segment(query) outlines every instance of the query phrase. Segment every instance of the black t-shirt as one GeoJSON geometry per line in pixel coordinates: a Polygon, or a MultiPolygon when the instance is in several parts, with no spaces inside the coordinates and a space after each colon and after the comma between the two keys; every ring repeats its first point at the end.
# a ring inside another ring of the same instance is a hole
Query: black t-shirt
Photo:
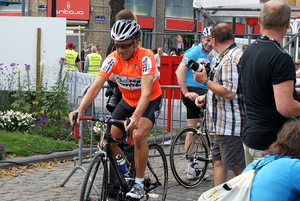
{"type": "MultiPolygon", "coordinates": [[[[272,41],[268,40],[257,39],[257,40],[246,48],[241,59],[241,74],[244,97],[246,108],[246,114],[247,116],[245,128],[242,136],[244,144],[251,148],[261,150],[265,150],[276,140],[278,132],[287,119],[277,111],[274,96],[273,87],[272,85],[281,83],[290,80],[294,80],[294,84],[296,81],[295,70],[293,61],[290,55],[285,52],[279,45],[272,41]]],[[[298,100],[298,95],[295,89],[294,92],[294,99],[298,100]]]]}

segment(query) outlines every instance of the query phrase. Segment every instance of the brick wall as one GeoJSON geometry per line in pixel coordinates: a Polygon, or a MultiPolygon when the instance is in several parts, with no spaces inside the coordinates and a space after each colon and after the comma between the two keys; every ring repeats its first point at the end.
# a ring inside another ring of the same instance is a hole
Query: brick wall
{"type": "MultiPolygon", "coordinates": [[[[155,26],[156,30],[155,32],[160,32],[160,33],[164,32],[165,21],[164,18],[164,9],[165,5],[164,4],[164,0],[157,0],[156,9],[156,28],[155,26]]],[[[155,48],[162,47],[163,35],[155,35],[155,48]]]]}

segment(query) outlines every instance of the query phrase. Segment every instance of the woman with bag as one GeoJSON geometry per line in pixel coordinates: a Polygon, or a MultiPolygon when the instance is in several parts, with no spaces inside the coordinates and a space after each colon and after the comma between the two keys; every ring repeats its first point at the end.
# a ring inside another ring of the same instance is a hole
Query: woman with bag
{"type": "Polygon", "coordinates": [[[278,134],[277,139],[269,148],[269,149],[263,152],[264,158],[258,161],[253,162],[246,167],[242,174],[224,183],[214,187],[205,192],[199,197],[198,201],[216,201],[214,200],[223,201],[293,201],[300,200],[300,125],[300,121],[296,119],[292,119],[285,123],[278,134]]]}
{"type": "MultiPolygon", "coordinates": [[[[299,120],[293,119],[284,124],[281,130],[278,134],[277,139],[263,154],[264,158],[259,162],[258,167],[267,163],[270,162],[270,163],[259,170],[254,178],[250,192],[250,201],[262,201],[260,200],[269,201],[289,201],[300,200],[300,130],[300,124],[299,120]]],[[[244,172],[251,170],[257,163],[257,161],[250,164],[245,168],[244,172]]]]}

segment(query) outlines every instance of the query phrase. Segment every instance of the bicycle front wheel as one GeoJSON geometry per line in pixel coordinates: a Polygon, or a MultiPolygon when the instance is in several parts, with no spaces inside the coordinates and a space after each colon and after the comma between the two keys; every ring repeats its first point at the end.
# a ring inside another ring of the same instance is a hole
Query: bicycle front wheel
{"type": "Polygon", "coordinates": [[[196,128],[192,127],[185,127],[176,135],[171,144],[170,153],[170,159],[171,169],[174,177],[179,184],[187,188],[191,188],[195,187],[201,183],[203,179],[206,172],[209,161],[209,151],[206,142],[206,140],[203,135],[198,133],[196,128]],[[187,173],[188,171],[188,162],[192,162],[194,167],[196,171],[196,174],[194,178],[188,177],[187,173]],[[190,142],[186,142],[187,135],[190,142]]]}
{"type": "Polygon", "coordinates": [[[90,164],[85,176],[82,186],[80,198],[80,201],[88,201],[93,200],[102,201],[106,201],[107,197],[108,175],[108,171],[107,160],[104,159],[104,155],[100,153],[100,154],[95,155],[90,164]]]}
{"type": "Polygon", "coordinates": [[[144,184],[146,193],[143,199],[140,200],[160,201],[158,200],[162,201],[165,200],[167,192],[168,178],[168,169],[167,160],[165,154],[163,150],[158,144],[152,143],[148,145],[149,151],[148,161],[144,175],[144,184]]]}

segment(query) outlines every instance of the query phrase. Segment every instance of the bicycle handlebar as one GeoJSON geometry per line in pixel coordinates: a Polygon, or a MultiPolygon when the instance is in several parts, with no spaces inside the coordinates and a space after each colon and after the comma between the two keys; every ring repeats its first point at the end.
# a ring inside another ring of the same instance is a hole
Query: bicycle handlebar
{"type": "MultiPolygon", "coordinates": [[[[127,126],[128,124],[129,126],[130,120],[129,118],[126,118],[126,120],[120,120],[109,118],[97,118],[90,116],[82,116],[81,115],[80,120],[88,120],[101,122],[110,124],[115,123],[117,123],[125,125],[125,121],[127,126]]],[[[73,114],[73,120],[72,118],[73,126],[73,131],[74,135],[77,139],[81,139],[81,137],[78,133],[78,127],[79,127],[76,123],[78,117],[78,113],[77,112],[73,114]]],[[[131,133],[128,133],[128,137],[127,142],[130,146],[133,146],[132,135],[131,133]]]]}

